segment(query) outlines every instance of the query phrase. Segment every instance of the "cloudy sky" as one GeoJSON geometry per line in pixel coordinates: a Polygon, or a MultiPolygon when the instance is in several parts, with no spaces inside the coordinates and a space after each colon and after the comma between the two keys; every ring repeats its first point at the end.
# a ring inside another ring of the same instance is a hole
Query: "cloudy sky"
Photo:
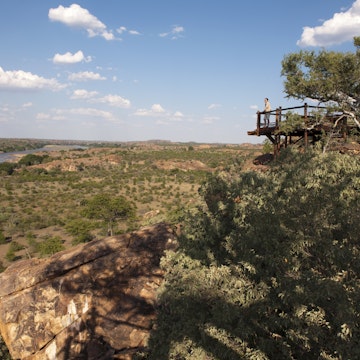
{"type": "Polygon", "coordinates": [[[129,141],[156,139],[179,141],[234,143],[261,142],[261,138],[247,136],[247,131],[255,128],[255,114],[258,109],[263,110],[263,98],[269,97],[273,108],[300,105],[286,99],[283,90],[283,79],[280,75],[282,59],[286,54],[304,49],[316,50],[353,51],[352,38],[360,34],[360,0],[270,0],[245,1],[237,0],[100,0],[64,1],[42,0],[1,0],[0,10],[0,138],[24,138],[129,141]]]}

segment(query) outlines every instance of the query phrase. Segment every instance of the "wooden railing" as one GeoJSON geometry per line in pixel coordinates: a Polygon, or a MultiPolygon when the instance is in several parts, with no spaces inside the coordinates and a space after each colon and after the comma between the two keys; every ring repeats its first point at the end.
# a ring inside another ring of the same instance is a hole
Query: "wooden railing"
{"type": "Polygon", "coordinates": [[[303,115],[305,126],[308,122],[309,113],[308,115],[308,109],[312,108],[321,109],[326,109],[326,107],[316,106],[312,106],[305,103],[304,105],[286,108],[279,107],[276,109],[268,112],[262,111],[264,112],[257,111],[257,130],[256,130],[258,137],[260,134],[260,130],[266,128],[265,120],[262,123],[262,114],[265,118],[265,114],[270,114],[269,128],[273,130],[277,130],[278,129],[284,115],[284,111],[289,112],[287,111],[292,111],[296,110],[303,109],[303,115]],[[270,120],[275,119],[272,121],[270,120]]]}

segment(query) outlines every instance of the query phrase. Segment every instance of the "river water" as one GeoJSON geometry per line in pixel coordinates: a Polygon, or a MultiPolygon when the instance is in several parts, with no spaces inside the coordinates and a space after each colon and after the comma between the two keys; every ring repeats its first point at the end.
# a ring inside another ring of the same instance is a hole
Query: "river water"
{"type": "Polygon", "coordinates": [[[72,149],[86,149],[87,147],[75,145],[66,145],[62,146],[46,146],[42,148],[27,150],[14,152],[0,153],[0,163],[6,162],[10,162],[16,160],[19,154],[20,155],[33,154],[38,152],[51,151],[71,150],[72,149]]]}

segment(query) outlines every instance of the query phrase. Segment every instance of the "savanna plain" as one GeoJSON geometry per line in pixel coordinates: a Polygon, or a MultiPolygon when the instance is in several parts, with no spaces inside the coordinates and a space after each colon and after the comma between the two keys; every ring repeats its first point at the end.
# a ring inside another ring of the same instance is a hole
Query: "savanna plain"
{"type": "Polygon", "coordinates": [[[54,141],[23,139],[1,139],[0,144],[0,151],[5,152],[43,148],[47,150],[26,154],[17,154],[13,160],[0,163],[1,184],[0,189],[0,266],[3,271],[11,262],[26,258],[46,256],[77,244],[112,234],[119,234],[158,222],[165,221],[175,224],[181,220],[182,213],[199,205],[202,201],[197,190],[210,174],[228,170],[232,167],[251,166],[251,159],[262,153],[261,145],[244,144],[240,145],[177,143],[157,141],[126,143],[105,143],[54,141]],[[131,215],[111,218],[91,216],[86,212],[86,203],[94,198],[113,199],[121,198],[124,206],[132,209],[131,215]]]}

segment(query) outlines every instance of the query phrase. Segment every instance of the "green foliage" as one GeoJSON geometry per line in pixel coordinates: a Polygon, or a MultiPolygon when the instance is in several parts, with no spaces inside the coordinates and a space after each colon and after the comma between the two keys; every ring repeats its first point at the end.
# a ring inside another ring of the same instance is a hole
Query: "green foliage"
{"type": "Polygon", "coordinates": [[[42,148],[44,146],[48,144],[48,143],[49,142],[45,141],[30,139],[13,139],[9,138],[7,139],[4,138],[0,139],[0,151],[5,152],[13,152],[26,150],[42,148]]]}
{"type": "MultiPolygon", "coordinates": [[[[289,97],[303,100],[306,98],[316,99],[321,103],[336,103],[343,111],[347,110],[351,110],[359,114],[360,108],[360,102],[358,101],[360,94],[359,80],[360,74],[360,54],[358,48],[355,53],[346,52],[346,53],[322,50],[318,52],[312,51],[301,51],[297,53],[292,53],[285,56],[282,62],[282,74],[286,79],[284,83],[285,91],[289,97]]],[[[356,47],[359,42],[359,38],[355,38],[354,43],[356,47]]]]}
{"type": "Polygon", "coordinates": [[[68,222],[65,226],[66,231],[73,236],[74,236],[72,243],[74,245],[91,241],[94,237],[91,235],[90,231],[94,229],[94,224],[88,221],[81,219],[73,219],[68,222]]]}
{"type": "MultiPolygon", "coordinates": [[[[108,230],[117,234],[137,229],[141,226],[160,221],[169,221],[173,223],[180,222],[186,209],[195,207],[201,200],[197,190],[209,172],[215,172],[220,170],[239,172],[246,159],[258,151],[258,147],[236,145],[226,146],[218,145],[200,146],[194,143],[184,144],[166,144],[158,146],[148,145],[115,146],[111,149],[106,142],[106,146],[96,145],[96,150],[77,150],[48,152],[49,157],[42,160],[50,164],[47,170],[26,166],[18,166],[11,176],[2,176],[2,185],[0,189],[0,228],[6,237],[11,236],[14,240],[27,241],[27,256],[39,256],[38,243],[48,234],[56,233],[63,240],[70,234],[72,244],[89,241],[93,237],[106,236],[108,230]],[[130,203],[135,202],[136,215],[123,219],[118,217],[110,227],[100,218],[87,218],[81,210],[86,208],[84,199],[89,199],[100,194],[109,194],[115,198],[123,195],[130,203]],[[69,160],[76,165],[82,164],[83,171],[64,171],[58,162],[69,160]],[[158,214],[149,218],[146,214],[158,214]],[[107,160],[112,157],[119,162],[107,160]]],[[[22,140],[8,139],[9,148],[20,146],[31,149],[35,144],[22,140]]],[[[14,261],[20,257],[14,252],[9,254],[14,261]]],[[[4,139],[0,139],[0,145],[6,145],[4,139]]],[[[47,145],[41,142],[38,147],[47,145]]]]}
{"type": "Polygon", "coordinates": [[[24,249],[24,246],[20,244],[16,241],[12,241],[10,244],[10,250],[15,252],[24,249]]]}
{"type": "Polygon", "coordinates": [[[132,220],[135,218],[136,210],[135,205],[128,201],[125,197],[121,196],[116,197],[108,194],[99,194],[84,202],[85,207],[82,212],[84,216],[90,219],[96,219],[104,221],[108,226],[108,230],[110,234],[112,234],[113,226],[116,220],[128,220],[126,219],[132,220]]]}
{"type": "Polygon", "coordinates": [[[270,141],[270,140],[266,139],[263,143],[263,147],[262,150],[263,154],[265,154],[272,153],[273,151],[273,145],[270,141]]]}
{"type": "Polygon", "coordinates": [[[6,239],[2,231],[0,229],[0,245],[5,244],[6,243],[6,239]]]}
{"type": "Polygon", "coordinates": [[[26,235],[26,239],[29,246],[28,249],[30,254],[36,253],[34,252],[38,251],[38,242],[36,241],[36,237],[32,232],[28,232],[26,235]]]}
{"type": "Polygon", "coordinates": [[[18,164],[21,165],[29,166],[32,165],[41,164],[44,160],[44,159],[48,158],[48,155],[42,155],[44,156],[33,154],[27,154],[18,161],[18,164]]]}
{"type": "Polygon", "coordinates": [[[302,116],[300,115],[289,111],[286,115],[286,120],[280,122],[279,125],[279,132],[281,133],[288,134],[293,132],[296,130],[305,128],[304,127],[304,120],[302,116]]]}
{"type": "Polygon", "coordinates": [[[9,352],[3,339],[0,334],[0,359],[3,360],[10,360],[12,359],[9,352]]]}
{"type": "Polygon", "coordinates": [[[70,234],[74,236],[78,236],[84,233],[86,233],[94,229],[94,225],[90,222],[84,219],[72,219],[66,223],[65,226],[66,231],[70,234]]]}
{"type": "Polygon", "coordinates": [[[84,232],[74,237],[73,242],[72,240],[72,245],[76,245],[78,244],[85,243],[89,242],[94,239],[94,236],[90,234],[92,233],[86,232],[84,232]]]}
{"type": "Polygon", "coordinates": [[[13,250],[9,249],[5,255],[5,258],[10,262],[15,261],[16,259],[16,254],[13,250]]]}
{"type": "Polygon", "coordinates": [[[221,174],[210,179],[201,190],[207,206],[188,216],[177,253],[168,252],[162,263],[166,276],[159,298],[159,312],[157,326],[150,340],[150,350],[146,359],[340,359],[360,359],[360,282],[359,242],[360,224],[360,165],[357,158],[336,154],[321,154],[311,151],[301,154],[290,151],[283,152],[269,173],[242,173],[237,179],[227,174],[221,174]]]}
{"type": "Polygon", "coordinates": [[[24,246],[20,244],[16,241],[12,241],[10,244],[9,248],[5,256],[6,259],[11,262],[16,260],[19,258],[16,254],[16,252],[17,252],[24,249],[24,246]]]}
{"type": "Polygon", "coordinates": [[[40,256],[44,257],[47,256],[52,255],[65,249],[64,244],[63,246],[63,241],[60,237],[56,236],[52,236],[54,237],[49,237],[47,238],[43,241],[37,244],[37,249],[40,255],[40,256]]]}
{"type": "Polygon", "coordinates": [[[2,163],[0,163],[0,174],[12,175],[17,166],[18,165],[14,163],[4,162],[2,163]]]}

